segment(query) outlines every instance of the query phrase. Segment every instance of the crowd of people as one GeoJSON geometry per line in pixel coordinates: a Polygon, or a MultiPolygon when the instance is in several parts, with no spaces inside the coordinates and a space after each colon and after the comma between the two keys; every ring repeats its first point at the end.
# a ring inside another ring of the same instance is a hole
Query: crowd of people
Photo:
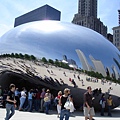
{"type": "MultiPolygon", "coordinates": [[[[24,86],[22,89],[22,91],[18,91],[20,90],[13,84],[10,84],[9,89],[6,93],[5,108],[6,106],[6,116],[5,120],[9,120],[14,114],[16,109],[20,111],[27,111],[31,112],[34,110],[38,112],[43,112],[47,114],[49,114],[49,111],[52,109],[53,105],[52,107],[53,103],[55,107],[56,107],[58,115],[56,116],[61,120],[63,120],[65,117],[65,120],[69,120],[70,114],[74,112],[75,109],[74,104],[74,98],[72,94],[71,95],[71,90],[67,88],[64,89],[64,91],[58,91],[58,92],[57,96],[54,97],[52,93],[51,93],[49,89],[42,88],[42,91],[41,91],[37,89],[30,89],[27,93],[27,91],[24,86]]],[[[91,86],[88,86],[86,91],[83,96],[84,96],[84,101],[83,108],[85,119],[85,120],[90,119],[88,120],[93,120],[93,117],[95,114],[93,102],[94,97],[93,92],[91,86]]],[[[110,94],[106,100],[105,98],[105,94],[103,94],[101,93],[100,105],[101,109],[101,116],[104,116],[104,111],[107,106],[108,110],[108,116],[112,117],[111,111],[112,107],[114,104],[111,96],[110,94]]],[[[0,85],[0,95],[2,95],[2,90],[0,85]]]]}

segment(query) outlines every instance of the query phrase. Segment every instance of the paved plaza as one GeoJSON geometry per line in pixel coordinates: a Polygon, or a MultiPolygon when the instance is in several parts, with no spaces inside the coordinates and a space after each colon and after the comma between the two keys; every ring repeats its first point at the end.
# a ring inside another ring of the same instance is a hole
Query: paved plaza
{"type": "MultiPolygon", "coordinates": [[[[57,116],[56,111],[50,111],[50,113],[51,114],[47,115],[43,113],[33,112],[27,112],[17,111],[17,109],[15,115],[9,120],[59,120],[59,118],[57,118],[57,116]]],[[[116,108],[116,109],[112,111],[113,117],[108,117],[106,112],[104,117],[101,117],[99,114],[101,113],[96,113],[95,120],[120,120],[120,108],[116,108]]],[[[82,112],[78,112],[78,111],[76,112],[71,116],[69,120],[84,120],[84,117],[82,112]]],[[[6,111],[5,110],[5,109],[0,108],[0,120],[4,120],[6,111]]]]}

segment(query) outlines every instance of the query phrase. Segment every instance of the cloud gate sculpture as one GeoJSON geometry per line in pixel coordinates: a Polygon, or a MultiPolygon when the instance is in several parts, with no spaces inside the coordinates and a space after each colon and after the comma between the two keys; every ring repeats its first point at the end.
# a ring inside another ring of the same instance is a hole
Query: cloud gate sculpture
{"type": "Polygon", "coordinates": [[[73,67],[80,67],[85,70],[89,71],[93,70],[100,73],[104,76],[106,76],[106,69],[109,71],[110,75],[114,74],[115,78],[118,79],[120,78],[120,51],[111,43],[104,37],[98,33],[90,29],[70,23],[61,22],[57,21],[35,21],[37,22],[32,22],[21,25],[12,29],[3,35],[0,39],[0,50],[1,54],[8,53],[20,53],[33,55],[39,58],[45,57],[49,59],[56,60],[54,59],[63,60],[67,62],[73,67]]]}

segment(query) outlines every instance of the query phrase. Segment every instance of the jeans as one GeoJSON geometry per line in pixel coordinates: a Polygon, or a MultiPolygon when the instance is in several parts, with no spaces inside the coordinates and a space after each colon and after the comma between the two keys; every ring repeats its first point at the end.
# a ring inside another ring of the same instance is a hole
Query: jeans
{"type": "Polygon", "coordinates": [[[40,102],[41,107],[41,111],[43,111],[44,99],[42,98],[40,102]]]}
{"type": "Polygon", "coordinates": [[[21,110],[25,102],[26,98],[20,98],[20,107],[19,107],[21,110]]]}
{"type": "Polygon", "coordinates": [[[108,106],[108,116],[112,116],[111,111],[111,107],[113,106],[108,106]]]}
{"type": "Polygon", "coordinates": [[[6,107],[6,116],[5,120],[9,120],[15,113],[15,111],[14,104],[8,104],[7,102],[6,107]],[[10,112],[11,110],[11,114],[10,112]]]}
{"type": "Polygon", "coordinates": [[[63,120],[64,118],[65,115],[65,120],[69,120],[70,112],[69,110],[63,109],[62,108],[60,115],[60,120],[63,120]]]}
{"type": "Polygon", "coordinates": [[[27,110],[29,109],[29,112],[33,111],[32,110],[32,99],[28,99],[28,106],[24,109],[27,110]]]}
{"type": "Polygon", "coordinates": [[[48,114],[49,110],[49,108],[50,102],[46,102],[44,103],[45,107],[45,113],[48,114]]]}
{"type": "Polygon", "coordinates": [[[36,99],[35,101],[36,111],[38,111],[40,107],[40,99],[36,99]]]}
{"type": "Polygon", "coordinates": [[[103,109],[101,105],[101,116],[104,116],[104,107],[103,109]]]}

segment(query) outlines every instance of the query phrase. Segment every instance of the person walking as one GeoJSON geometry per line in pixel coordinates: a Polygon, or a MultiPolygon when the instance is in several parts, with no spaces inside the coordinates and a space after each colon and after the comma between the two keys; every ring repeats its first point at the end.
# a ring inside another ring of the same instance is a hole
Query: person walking
{"type": "Polygon", "coordinates": [[[87,87],[87,91],[88,92],[84,93],[84,112],[85,120],[87,120],[89,117],[89,120],[92,120],[94,115],[95,115],[93,104],[93,101],[92,90],[91,86],[89,86],[87,87]]]}
{"type": "Polygon", "coordinates": [[[6,104],[6,115],[5,120],[9,120],[15,113],[15,106],[16,102],[15,97],[15,92],[14,94],[15,90],[15,85],[14,84],[10,84],[10,87],[9,85],[10,90],[7,95],[6,104]],[[11,114],[10,112],[11,110],[11,114]]]}
{"type": "Polygon", "coordinates": [[[65,120],[69,120],[70,114],[70,109],[64,107],[64,106],[68,99],[68,97],[69,91],[68,93],[69,89],[67,88],[65,88],[64,91],[64,95],[62,95],[60,99],[61,111],[60,116],[60,120],[63,120],[65,116],[65,120]]]}

